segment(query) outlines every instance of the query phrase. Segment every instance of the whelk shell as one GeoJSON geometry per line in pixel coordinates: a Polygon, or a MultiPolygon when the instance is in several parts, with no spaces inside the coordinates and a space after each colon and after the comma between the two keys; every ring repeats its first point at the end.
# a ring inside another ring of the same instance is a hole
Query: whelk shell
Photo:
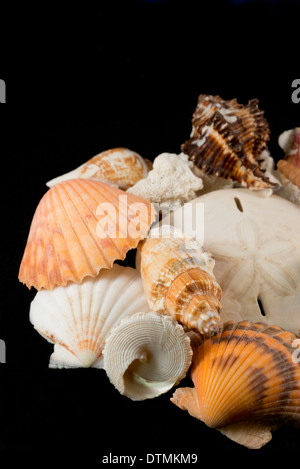
{"type": "Polygon", "coordinates": [[[204,203],[204,238],[203,245],[215,258],[214,276],[222,289],[222,310],[221,321],[248,319],[252,321],[263,321],[271,325],[277,325],[297,334],[300,326],[299,319],[300,291],[300,246],[299,242],[300,224],[300,208],[285,199],[274,194],[265,198],[262,193],[245,189],[227,189],[209,193],[194,200],[174,213],[174,224],[178,229],[177,220],[183,220],[186,213],[191,213],[191,203],[195,208],[195,218],[198,210],[202,210],[204,203]]]}
{"type": "Polygon", "coordinates": [[[61,176],[55,178],[48,182],[46,186],[51,187],[65,180],[77,178],[93,178],[102,182],[111,183],[116,185],[120,188],[124,190],[134,185],[141,179],[147,177],[148,172],[148,168],[151,168],[151,162],[142,158],[139,154],[126,148],[116,148],[99,153],[95,156],[77,168],[61,176]]]}
{"type": "Polygon", "coordinates": [[[264,175],[264,171],[260,164],[259,157],[262,151],[266,149],[270,134],[268,123],[259,107],[257,98],[250,100],[246,106],[239,104],[236,99],[225,101],[218,96],[200,95],[198,99],[198,103],[192,119],[193,128],[190,139],[182,145],[181,149],[200,170],[209,175],[213,175],[232,180],[250,189],[275,188],[276,184],[272,182],[264,175]]]}
{"type": "Polygon", "coordinates": [[[104,350],[104,368],[110,380],[120,393],[134,400],[142,400],[152,398],[166,392],[184,378],[191,364],[192,352],[190,341],[183,328],[172,318],[152,312],[139,313],[123,319],[119,325],[113,328],[106,342],[104,350]]]}
{"type": "Polygon", "coordinates": [[[152,310],[172,316],[179,322],[191,329],[195,329],[202,334],[210,334],[217,330],[220,317],[221,306],[220,302],[222,291],[213,274],[214,260],[210,253],[203,249],[201,245],[193,238],[183,234],[182,238],[175,238],[170,229],[170,237],[154,237],[154,229],[148,238],[139,244],[138,249],[140,256],[140,271],[149,305],[152,310]]]}
{"type": "Polygon", "coordinates": [[[135,269],[114,264],[113,268],[109,270],[103,270],[96,278],[85,278],[81,284],[71,283],[65,287],[57,287],[52,290],[42,290],[37,293],[30,307],[30,321],[38,332],[50,342],[55,344],[54,351],[50,359],[50,368],[85,367],[91,367],[103,368],[103,362],[102,351],[104,347],[105,341],[111,330],[115,326],[125,317],[140,312],[146,312],[149,308],[144,293],[141,278],[135,269]]]}
{"type": "Polygon", "coordinates": [[[65,181],[52,187],[42,198],[37,208],[33,218],[19,273],[19,280],[30,288],[34,286],[38,291],[42,288],[51,289],[56,286],[65,286],[69,282],[79,283],[87,276],[96,276],[102,268],[111,268],[116,259],[123,260],[130,249],[136,248],[139,241],[145,237],[152,222],[155,218],[155,211],[150,202],[103,183],[87,179],[76,179],[65,181]]]}
{"type": "Polygon", "coordinates": [[[193,362],[191,368],[191,375],[195,388],[184,388],[176,390],[171,401],[210,427],[218,429],[233,440],[250,448],[260,448],[272,438],[271,429],[284,424],[300,425],[300,367],[299,360],[293,358],[296,336],[278,327],[244,321],[239,323],[227,322],[217,336],[205,338],[193,346],[193,362]]]}

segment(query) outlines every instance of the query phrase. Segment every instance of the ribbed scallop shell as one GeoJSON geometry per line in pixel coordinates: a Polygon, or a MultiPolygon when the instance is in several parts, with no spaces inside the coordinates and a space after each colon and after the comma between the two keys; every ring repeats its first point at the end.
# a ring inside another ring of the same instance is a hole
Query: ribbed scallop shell
{"type": "MultiPolygon", "coordinates": [[[[248,428],[256,429],[256,440],[258,429],[263,431],[284,424],[300,424],[300,361],[297,357],[297,339],[295,335],[278,327],[247,321],[237,323],[227,322],[217,336],[205,338],[193,347],[194,351],[191,375],[195,388],[196,405],[190,388],[179,390],[173,396],[172,401],[180,407],[191,410],[191,414],[199,418],[210,427],[220,429],[231,438],[241,443],[239,436],[241,434],[243,439],[243,425],[248,428]]],[[[262,445],[266,442],[263,436],[262,445]]],[[[248,442],[249,447],[254,447],[248,442]]]]}
{"type": "Polygon", "coordinates": [[[113,263],[117,259],[124,259],[128,250],[135,248],[140,240],[146,236],[150,225],[155,218],[155,212],[150,202],[138,197],[97,181],[85,179],[75,179],[66,181],[52,187],[40,201],[33,218],[19,273],[19,280],[30,288],[34,286],[38,291],[42,288],[51,289],[56,286],[65,286],[69,282],[79,283],[87,276],[96,276],[102,268],[111,268],[113,263]]]}
{"type": "Polygon", "coordinates": [[[51,187],[65,180],[76,178],[92,178],[104,182],[115,184],[120,188],[124,190],[132,186],[142,179],[147,177],[149,166],[151,169],[151,163],[144,159],[137,153],[125,148],[115,148],[100,153],[89,160],[74,170],[47,182],[47,186],[51,187]]]}
{"type": "Polygon", "coordinates": [[[113,329],[107,339],[103,353],[104,357],[104,368],[110,380],[120,393],[134,400],[142,400],[155,397],[166,392],[184,378],[191,363],[192,351],[190,341],[183,328],[172,318],[152,312],[139,313],[123,319],[120,324],[113,329]]]}
{"type": "Polygon", "coordinates": [[[112,328],[118,324],[123,318],[139,312],[146,312],[149,308],[144,293],[141,278],[135,269],[114,264],[113,268],[109,270],[103,270],[96,278],[85,278],[81,284],[72,283],[65,287],[57,287],[52,290],[42,290],[36,294],[30,308],[30,320],[38,332],[50,342],[55,344],[55,348],[50,360],[50,367],[102,367],[102,352],[106,339],[112,328]]]}
{"type": "Polygon", "coordinates": [[[219,316],[221,309],[221,289],[215,279],[213,274],[214,260],[209,252],[204,250],[199,243],[189,236],[178,238],[149,237],[139,245],[140,261],[140,270],[147,299],[152,310],[168,314],[187,327],[198,331],[202,334],[208,334],[218,329],[219,316]]]}
{"type": "Polygon", "coordinates": [[[285,151],[285,158],[278,161],[277,166],[281,174],[300,189],[300,127],[299,127],[287,132],[288,132],[286,139],[280,139],[283,140],[288,140],[282,144],[285,151]]]}
{"type": "Polygon", "coordinates": [[[260,189],[268,187],[274,187],[275,183],[270,182],[268,178],[264,176],[264,171],[260,166],[259,156],[266,147],[269,140],[269,127],[263,112],[258,107],[258,99],[250,100],[246,106],[239,104],[236,99],[225,101],[218,96],[200,95],[198,99],[198,103],[192,119],[193,128],[191,138],[184,143],[181,148],[201,171],[209,175],[213,175],[239,182],[243,186],[253,189],[260,189]]]}

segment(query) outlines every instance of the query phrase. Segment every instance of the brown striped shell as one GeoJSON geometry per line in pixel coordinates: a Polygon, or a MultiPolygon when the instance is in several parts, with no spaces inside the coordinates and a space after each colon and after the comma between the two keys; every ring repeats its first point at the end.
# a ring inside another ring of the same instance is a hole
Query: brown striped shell
{"type": "Polygon", "coordinates": [[[218,96],[200,95],[196,109],[193,115],[192,123],[193,127],[191,138],[182,145],[181,149],[197,167],[205,173],[236,181],[242,185],[251,189],[262,189],[276,186],[264,175],[264,171],[260,166],[260,154],[267,146],[270,136],[269,126],[263,112],[259,108],[257,99],[250,100],[246,106],[239,104],[236,99],[225,101],[218,96]]]}
{"type": "Polygon", "coordinates": [[[226,323],[217,335],[199,340],[193,345],[194,353],[191,371],[191,375],[195,388],[184,388],[177,390],[171,401],[202,421],[210,427],[218,429],[237,442],[245,444],[245,433],[252,436],[245,446],[252,447],[260,447],[272,438],[270,430],[284,424],[300,424],[300,360],[298,356],[300,341],[293,333],[285,331],[279,327],[247,321],[236,323],[231,321],[226,323]]]}
{"type": "Polygon", "coordinates": [[[213,274],[214,260],[210,253],[203,249],[199,243],[192,238],[186,237],[179,238],[150,237],[140,244],[138,248],[140,252],[140,270],[145,292],[150,308],[154,311],[168,314],[184,325],[205,335],[218,330],[219,319],[221,308],[221,289],[213,274]]]}
{"type": "Polygon", "coordinates": [[[285,151],[285,155],[284,159],[278,161],[277,166],[281,174],[300,189],[300,127],[299,127],[287,132],[289,132],[289,142],[285,142],[287,144],[282,146],[285,151]]]}

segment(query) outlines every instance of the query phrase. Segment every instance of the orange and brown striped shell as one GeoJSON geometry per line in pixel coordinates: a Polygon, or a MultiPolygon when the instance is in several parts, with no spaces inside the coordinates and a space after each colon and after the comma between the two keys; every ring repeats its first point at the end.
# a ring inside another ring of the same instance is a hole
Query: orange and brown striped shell
{"type": "Polygon", "coordinates": [[[278,161],[277,166],[281,174],[294,184],[300,189],[300,126],[292,131],[292,139],[289,146],[286,150],[286,153],[284,159],[278,161]]]}
{"type": "Polygon", "coordinates": [[[213,274],[214,260],[210,253],[204,250],[199,243],[191,238],[153,238],[149,237],[138,246],[140,253],[140,270],[145,292],[150,308],[154,311],[168,314],[184,325],[205,335],[218,330],[221,307],[220,301],[221,297],[221,289],[213,274]]]}
{"type": "Polygon", "coordinates": [[[196,389],[184,388],[176,391],[172,399],[175,404],[189,412],[210,427],[220,429],[233,439],[241,443],[241,436],[243,429],[256,429],[256,439],[259,432],[264,435],[264,444],[271,438],[270,429],[283,424],[300,424],[300,360],[297,356],[300,340],[293,333],[285,331],[279,327],[247,321],[236,323],[230,321],[224,324],[223,328],[217,335],[203,339],[194,344],[194,352],[191,375],[196,389]]]}
{"type": "Polygon", "coordinates": [[[213,175],[239,182],[243,186],[253,189],[271,188],[275,186],[264,174],[264,170],[260,166],[260,154],[267,146],[270,136],[269,126],[263,112],[259,108],[257,99],[250,100],[246,106],[239,104],[236,99],[225,101],[218,96],[200,95],[198,99],[198,103],[192,119],[193,128],[191,138],[182,145],[181,149],[198,168],[208,175],[213,175]]]}
{"type": "Polygon", "coordinates": [[[19,272],[19,280],[29,288],[34,287],[38,290],[42,288],[50,290],[56,286],[66,286],[68,282],[81,283],[86,276],[95,277],[102,268],[111,268],[116,259],[124,259],[128,250],[136,248],[140,240],[145,237],[152,222],[155,218],[155,210],[149,201],[123,191],[109,185],[91,179],[74,179],[65,181],[52,187],[48,190],[39,203],[34,215],[19,272]],[[137,222],[137,230],[134,229],[137,222]]]}

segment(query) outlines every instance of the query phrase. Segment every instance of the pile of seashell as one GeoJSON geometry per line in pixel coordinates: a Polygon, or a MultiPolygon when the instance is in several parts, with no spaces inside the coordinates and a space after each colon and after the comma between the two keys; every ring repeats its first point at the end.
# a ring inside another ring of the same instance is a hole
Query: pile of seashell
{"type": "Polygon", "coordinates": [[[48,365],[52,368],[103,367],[117,391],[133,400],[153,398],[168,391],[189,373],[195,388],[178,388],[170,401],[238,443],[250,448],[260,448],[272,438],[271,431],[282,425],[300,423],[300,359],[298,355],[300,315],[300,127],[280,134],[279,144],[286,154],[276,167],[267,147],[270,136],[269,125],[255,99],[243,106],[235,99],[226,101],[217,96],[200,95],[193,117],[191,137],[182,145],[180,154],[161,153],[152,163],[126,148],[118,148],[101,153],[74,170],[47,183],[50,188],[41,199],[33,218],[19,273],[20,282],[38,290],[30,306],[30,321],[38,332],[55,346],[48,365]],[[203,241],[190,227],[193,223],[181,224],[192,214],[191,205],[196,210],[204,210],[203,241]],[[120,265],[130,250],[136,250],[136,268],[120,265]],[[159,219],[158,206],[163,214],[159,219]]]}

